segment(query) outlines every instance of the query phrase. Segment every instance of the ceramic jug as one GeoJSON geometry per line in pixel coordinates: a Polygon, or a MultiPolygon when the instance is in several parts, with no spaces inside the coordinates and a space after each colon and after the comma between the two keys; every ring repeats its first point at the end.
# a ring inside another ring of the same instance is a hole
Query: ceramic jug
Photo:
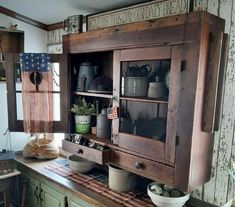
{"type": "Polygon", "coordinates": [[[79,69],[78,81],[77,88],[78,91],[86,91],[90,89],[91,82],[93,81],[96,75],[97,71],[97,66],[94,66],[91,62],[85,61],[80,64],[79,69]]]}
{"type": "Polygon", "coordinates": [[[98,114],[97,119],[97,129],[96,136],[100,138],[104,138],[109,139],[111,138],[111,120],[107,118],[107,109],[105,108],[104,110],[103,108],[100,114],[98,114]]]}

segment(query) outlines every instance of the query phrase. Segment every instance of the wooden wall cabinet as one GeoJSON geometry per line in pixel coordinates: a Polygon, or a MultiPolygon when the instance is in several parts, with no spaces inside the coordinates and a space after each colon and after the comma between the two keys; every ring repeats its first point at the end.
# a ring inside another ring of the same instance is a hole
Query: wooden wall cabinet
{"type": "MultiPolygon", "coordinates": [[[[77,34],[66,35],[63,40],[64,52],[68,54],[71,88],[71,102],[79,95],[90,100],[98,99],[104,105],[114,96],[113,105],[119,107],[119,118],[112,121],[112,139],[108,141],[104,139],[98,139],[88,134],[85,137],[109,147],[112,151],[110,162],[130,171],[174,186],[182,190],[191,191],[202,185],[209,180],[210,176],[213,150],[213,139],[214,131],[218,129],[219,117],[221,92],[222,88],[221,82],[223,74],[223,69],[220,65],[224,26],[224,20],[205,12],[194,12],[187,14],[123,25],[77,34]],[[164,98],[155,98],[126,96],[123,77],[127,68],[136,65],[140,65],[149,64],[160,77],[163,82],[169,73],[168,89],[164,98]],[[100,64],[103,72],[113,79],[113,89],[112,94],[76,92],[78,65],[87,58],[96,64],[100,64]],[[122,117],[127,111],[134,126],[132,130],[122,128],[122,117]],[[159,125],[159,119],[165,120],[165,125],[159,125]],[[165,129],[165,133],[158,135],[161,128],[165,129]]],[[[70,132],[74,132],[73,120],[71,119],[70,132]]]]}
{"type": "MultiPolygon", "coordinates": [[[[0,29],[0,52],[4,53],[3,54],[3,57],[5,57],[5,54],[10,52],[13,53],[19,53],[24,51],[24,32],[19,30],[14,31],[7,29],[0,29]]],[[[4,62],[1,62],[0,65],[0,81],[6,81],[6,70],[4,62]]]]}
{"type": "Polygon", "coordinates": [[[24,32],[19,30],[13,31],[14,30],[4,29],[0,29],[0,47],[4,53],[8,53],[9,52],[13,53],[22,52],[24,51],[24,32]]]}

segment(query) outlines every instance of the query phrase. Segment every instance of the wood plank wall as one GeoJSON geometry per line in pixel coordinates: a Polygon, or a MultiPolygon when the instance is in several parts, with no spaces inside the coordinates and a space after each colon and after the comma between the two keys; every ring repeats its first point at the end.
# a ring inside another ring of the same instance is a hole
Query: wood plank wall
{"type": "Polygon", "coordinates": [[[225,81],[225,87],[223,99],[222,118],[219,131],[215,135],[214,151],[213,160],[212,176],[211,181],[199,189],[193,192],[193,196],[202,200],[218,206],[223,206],[226,202],[235,197],[235,183],[232,179],[221,167],[220,162],[224,163],[228,163],[231,159],[235,161],[235,137],[234,133],[235,129],[235,0],[194,0],[194,9],[202,9],[207,11],[213,14],[221,17],[225,19],[226,23],[225,32],[229,34],[229,43],[228,62],[226,70],[225,81]]]}

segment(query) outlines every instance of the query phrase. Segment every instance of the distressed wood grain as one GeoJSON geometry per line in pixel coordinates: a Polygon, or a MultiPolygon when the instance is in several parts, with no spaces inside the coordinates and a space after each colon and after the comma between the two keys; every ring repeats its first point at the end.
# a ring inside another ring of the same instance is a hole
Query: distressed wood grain
{"type": "MultiPolygon", "coordinates": [[[[193,10],[195,11],[198,10],[205,10],[206,12],[207,8],[207,0],[194,0],[194,6],[193,10]]],[[[196,190],[192,192],[192,196],[195,198],[202,200],[203,200],[203,186],[201,187],[196,190]]]]}
{"type": "Polygon", "coordinates": [[[222,0],[218,1],[214,0],[194,0],[194,10],[202,9],[219,16],[226,20],[226,25],[225,32],[229,34],[230,39],[228,63],[226,71],[225,84],[224,99],[223,97],[222,119],[220,129],[219,131],[215,133],[214,142],[214,151],[212,165],[212,177],[210,182],[206,184],[201,188],[191,194],[195,197],[207,202],[220,206],[224,205],[227,201],[234,197],[235,186],[234,182],[227,174],[221,167],[218,163],[221,162],[228,162],[235,159],[235,139],[234,135],[235,117],[235,96],[234,92],[235,86],[235,42],[235,28],[234,24],[235,16],[235,3],[231,0],[222,0]]]}
{"type": "MultiPolygon", "coordinates": [[[[214,140],[214,146],[213,153],[212,166],[211,179],[208,183],[204,185],[203,189],[203,193],[202,198],[203,200],[209,203],[214,203],[215,186],[216,180],[215,182],[216,174],[217,161],[218,155],[219,145],[219,141],[220,131],[216,132],[215,131],[214,140]]],[[[218,15],[219,7],[219,2],[217,1],[211,1],[209,0],[207,6],[207,11],[215,15],[218,15]]]]}
{"type": "Polygon", "coordinates": [[[194,10],[202,10],[207,11],[207,7],[208,1],[211,1],[209,0],[194,0],[194,10]]]}
{"type": "Polygon", "coordinates": [[[47,33],[47,44],[55,44],[62,43],[62,38],[63,34],[67,33],[64,31],[66,30],[60,29],[55,29],[57,30],[52,30],[48,32],[47,33]]]}
{"type": "MultiPolygon", "coordinates": [[[[234,181],[230,175],[229,180],[229,184],[228,188],[227,201],[231,200],[231,199],[235,198],[235,179],[234,181]]],[[[231,157],[231,161],[235,161],[235,121],[234,119],[234,124],[233,133],[234,131],[233,138],[233,143],[231,153],[232,151],[231,157]]],[[[235,112],[235,103],[233,108],[234,114],[235,112]]]]}
{"type": "MultiPolygon", "coordinates": [[[[234,45],[235,37],[234,14],[235,16],[234,10],[234,6],[233,1],[221,1],[220,4],[219,14],[221,17],[226,19],[226,24],[225,31],[230,33],[230,37],[229,56],[226,74],[225,81],[225,89],[223,109],[223,118],[221,124],[219,146],[217,163],[228,163],[230,161],[232,152],[232,146],[234,137],[234,131],[233,133],[234,125],[234,115],[233,111],[234,103],[234,94],[233,92],[235,88],[233,83],[234,79],[235,59],[235,49],[234,45]]],[[[214,200],[214,204],[221,206],[225,204],[227,200],[227,196],[229,189],[229,177],[226,171],[223,170],[219,164],[218,164],[216,170],[215,196],[214,200]]]]}
{"type": "Polygon", "coordinates": [[[217,16],[218,16],[219,10],[219,1],[215,0],[208,0],[207,5],[207,10],[208,12],[217,16]]]}

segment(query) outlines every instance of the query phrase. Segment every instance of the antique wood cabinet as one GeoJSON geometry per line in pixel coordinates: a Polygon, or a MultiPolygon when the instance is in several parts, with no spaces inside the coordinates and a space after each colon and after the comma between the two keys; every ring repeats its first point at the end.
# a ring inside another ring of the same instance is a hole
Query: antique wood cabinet
{"type": "MultiPolygon", "coordinates": [[[[90,134],[83,135],[88,139],[108,147],[112,152],[110,157],[106,160],[127,170],[161,182],[169,184],[186,191],[191,191],[208,181],[210,177],[213,143],[213,133],[218,127],[220,106],[217,94],[221,94],[221,77],[223,73],[220,69],[221,50],[223,40],[224,20],[204,12],[193,12],[188,14],[106,28],[79,34],[66,35],[63,40],[64,52],[68,54],[69,71],[71,84],[71,101],[80,96],[84,97],[89,100],[98,100],[102,107],[107,105],[111,100],[113,106],[119,107],[119,118],[112,120],[112,135],[111,140],[97,138],[90,134]],[[78,92],[76,89],[79,66],[84,60],[88,60],[101,67],[101,73],[113,79],[113,90],[111,95],[96,91],[84,92],[78,92]],[[165,83],[164,96],[157,98],[153,98],[147,94],[138,94],[147,86],[139,81],[141,76],[129,78],[127,74],[135,69],[146,73],[146,68],[149,68],[147,84],[157,76],[160,81],[165,83]]],[[[79,145],[63,140],[63,148],[79,155],[85,154],[86,149],[79,150],[79,145]]],[[[70,131],[74,132],[73,118],[71,114],[71,120],[70,131]]],[[[98,156],[105,156],[101,152],[98,156]]]]}
{"type": "MultiPolygon", "coordinates": [[[[100,109],[111,105],[119,109],[118,118],[112,120],[112,139],[98,138],[93,134],[84,134],[85,138],[105,147],[105,152],[93,149],[88,146],[80,146],[64,139],[63,144],[64,149],[102,164],[111,162],[125,169],[143,176],[169,184],[186,191],[191,191],[209,180],[210,175],[213,145],[213,133],[218,127],[219,113],[220,91],[218,91],[221,77],[220,61],[224,27],[224,20],[204,12],[194,12],[189,14],[170,17],[117,26],[76,34],[65,35],[63,41],[64,52],[68,56],[63,58],[62,66],[68,69],[62,78],[71,81],[69,86],[65,80],[61,100],[69,107],[79,95],[92,102],[98,101],[100,109]],[[98,66],[98,74],[106,76],[113,80],[113,89],[110,94],[105,91],[77,91],[79,67],[85,61],[89,61],[98,66]],[[158,98],[153,98],[147,93],[139,95],[144,90],[149,89],[149,82],[155,82],[156,76],[164,86],[164,95],[158,98]],[[148,75],[143,78],[143,74],[136,75],[140,71],[145,73],[147,68],[148,75]],[[129,75],[133,69],[135,74],[129,75]]],[[[70,106],[62,118],[70,121],[69,130],[66,132],[75,133],[74,118],[70,111],[70,106]]],[[[61,126],[62,131],[66,130],[67,126],[61,126]]],[[[13,82],[11,87],[15,88],[13,82]]]]}
{"type": "MultiPolygon", "coordinates": [[[[221,50],[223,40],[224,20],[204,12],[194,12],[189,14],[176,16],[107,28],[79,34],[66,35],[63,40],[64,52],[68,54],[70,79],[71,83],[71,102],[80,95],[91,101],[97,100],[102,107],[112,104],[119,109],[119,117],[112,120],[112,135],[111,140],[99,138],[89,134],[83,135],[88,139],[108,147],[112,153],[110,157],[104,159],[127,170],[161,182],[173,185],[185,191],[190,191],[209,181],[213,146],[213,133],[218,127],[220,106],[218,105],[221,86],[219,86],[222,73],[220,69],[221,50]],[[87,59],[100,67],[101,73],[113,79],[113,90],[111,95],[98,91],[80,92],[76,90],[79,83],[76,76],[79,72],[79,65],[87,59]],[[163,96],[153,98],[148,94],[142,94],[143,90],[149,89],[148,84],[155,81],[155,75],[165,86],[163,96]],[[147,82],[143,83],[143,74],[135,75],[129,73],[138,73],[145,72],[149,69],[147,82]]],[[[80,146],[69,142],[65,140],[63,144],[65,150],[70,150],[79,155],[86,154],[86,149],[79,150],[80,146]]],[[[71,115],[71,122],[70,131],[74,132],[73,118],[71,115]]],[[[102,160],[103,153],[95,153],[102,160]]]]}

